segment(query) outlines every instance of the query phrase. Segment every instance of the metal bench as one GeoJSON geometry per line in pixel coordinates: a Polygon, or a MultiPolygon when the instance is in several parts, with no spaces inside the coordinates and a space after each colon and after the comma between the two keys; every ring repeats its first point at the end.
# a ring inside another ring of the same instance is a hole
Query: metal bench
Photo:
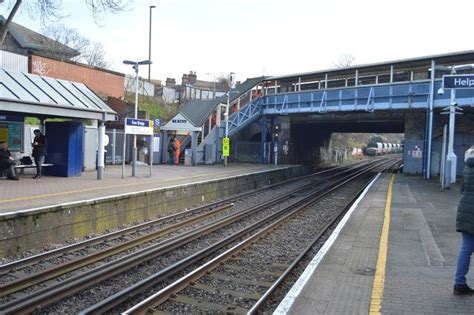
{"type": "MultiPolygon", "coordinates": [[[[30,164],[32,165],[16,165],[14,166],[15,170],[19,170],[20,172],[20,174],[24,174],[24,171],[25,169],[36,168],[36,165],[34,164],[30,164]]],[[[42,167],[49,167],[54,166],[54,164],[42,164],[42,167]]]]}

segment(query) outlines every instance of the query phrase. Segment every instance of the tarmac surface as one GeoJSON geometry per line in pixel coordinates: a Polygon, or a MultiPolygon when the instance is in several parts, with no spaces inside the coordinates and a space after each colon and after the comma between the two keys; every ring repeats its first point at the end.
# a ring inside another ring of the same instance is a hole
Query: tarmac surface
{"type": "MultiPolygon", "coordinates": [[[[316,257],[277,309],[275,314],[474,314],[474,296],[453,296],[452,292],[454,281],[455,266],[460,244],[460,233],[455,232],[455,224],[457,205],[460,198],[460,184],[453,185],[449,190],[441,190],[437,181],[396,174],[393,186],[390,211],[386,262],[380,264],[380,257],[383,252],[380,240],[384,230],[384,214],[387,197],[388,184],[391,175],[383,174],[373,185],[355,209],[333,244],[324,256],[316,257]],[[377,277],[382,280],[377,285],[377,277]]],[[[474,285],[474,272],[471,265],[471,271],[468,275],[468,284],[474,285]]]]}
{"type": "Polygon", "coordinates": [[[36,173],[33,169],[25,170],[25,174],[20,175],[20,181],[13,181],[0,178],[0,214],[79,201],[146,190],[228,177],[287,167],[283,166],[229,163],[227,167],[220,165],[202,165],[194,167],[185,166],[153,165],[152,176],[149,175],[149,166],[137,166],[136,176],[131,178],[131,167],[127,165],[124,178],[122,180],[122,166],[107,166],[104,172],[102,180],[97,180],[96,171],[83,172],[82,177],[71,177],[67,178],[46,176],[36,180],[31,177],[36,173]]]}

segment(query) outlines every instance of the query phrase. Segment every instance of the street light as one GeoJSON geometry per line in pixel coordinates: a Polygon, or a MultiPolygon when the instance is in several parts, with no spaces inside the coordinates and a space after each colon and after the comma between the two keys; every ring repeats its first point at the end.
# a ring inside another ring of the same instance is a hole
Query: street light
{"type": "MultiPolygon", "coordinates": [[[[449,169],[449,183],[456,183],[457,167],[457,157],[454,151],[455,122],[455,117],[457,108],[456,95],[456,90],[453,88],[451,88],[450,99],[450,104],[449,108],[444,109],[449,109],[449,128],[448,147],[446,159],[446,165],[445,169],[449,169]]],[[[456,74],[456,70],[460,71],[464,70],[468,70],[473,68],[470,64],[465,66],[453,66],[449,67],[437,66],[437,69],[446,70],[450,70],[450,75],[456,74]]],[[[439,96],[440,95],[444,94],[444,90],[442,86],[438,91],[439,96]]]]}
{"type": "MultiPolygon", "coordinates": [[[[135,101],[134,118],[137,119],[138,117],[138,91],[139,87],[138,80],[138,73],[139,65],[151,65],[152,62],[149,60],[145,60],[137,62],[136,61],[124,60],[123,63],[127,65],[132,65],[136,75],[135,76],[136,85],[135,92],[135,101]]],[[[132,169],[132,176],[136,175],[137,150],[137,139],[136,134],[134,134],[133,141],[133,155],[132,159],[133,164],[132,169]]]]}
{"type": "MultiPolygon", "coordinates": [[[[152,9],[156,7],[157,6],[152,5],[151,7],[150,5],[150,9],[149,18],[150,18],[149,23],[149,59],[147,60],[151,60],[151,42],[152,24],[152,9]]],[[[148,72],[148,81],[150,81],[151,77],[151,62],[149,63],[148,72]]]]}
{"type": "MultiPolygon", "coordinates": [[[[229,116],[230,98],[230,94],[233,93],[241,93],[237,90],[229,90],[227,93],[227,100],[225,116],[225,138],[228,138],[229,128],[229,116]]],[[[228,158],[228,156],[224,156],[224,166],[227,166],[228,158]]]]}

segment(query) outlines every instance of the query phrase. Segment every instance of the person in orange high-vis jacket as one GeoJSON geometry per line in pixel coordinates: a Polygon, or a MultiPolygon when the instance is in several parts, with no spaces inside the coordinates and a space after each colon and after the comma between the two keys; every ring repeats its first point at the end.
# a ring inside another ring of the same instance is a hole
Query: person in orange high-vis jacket
{"type": "Polygon", "coordinates": [[[180,143],[179,139],[175,138],[176,153],[175,164],[178,165],[179,163],[180,147],[180,143]]]}

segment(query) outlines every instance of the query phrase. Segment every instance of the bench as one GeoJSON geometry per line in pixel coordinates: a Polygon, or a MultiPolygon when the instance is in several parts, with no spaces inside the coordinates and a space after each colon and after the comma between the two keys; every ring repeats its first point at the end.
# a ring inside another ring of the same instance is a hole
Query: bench
{"type": "MultiPolygon", "coordinates": [[[[36,168],[36,165],[34,164],[30,164],[32,165],[16,165],[14,166],[15,170],[19,170],[20,172],[20,174],[24,174],[24,170],[27,169],[34,168],[32,169],[36,168]]],[[[42,164],[42,167],[49,167],[54,166],[54,164],[42,164]]]]}

